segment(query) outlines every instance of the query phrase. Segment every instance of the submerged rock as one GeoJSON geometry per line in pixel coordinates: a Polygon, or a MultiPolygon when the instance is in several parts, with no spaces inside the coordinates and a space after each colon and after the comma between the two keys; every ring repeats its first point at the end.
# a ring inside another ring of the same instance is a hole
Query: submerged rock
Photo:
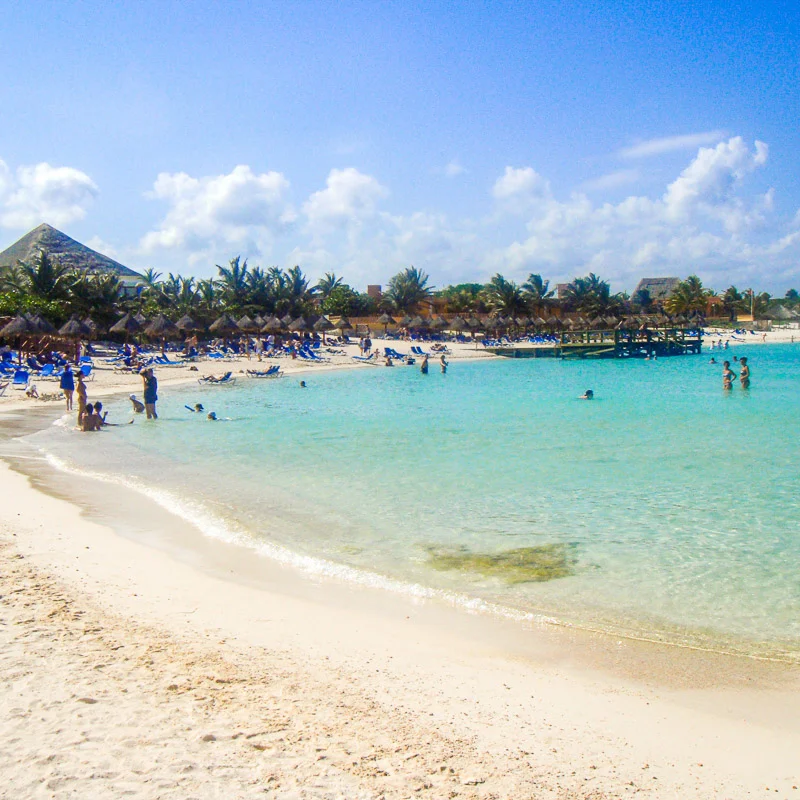
{"type": "Polygon", "coordinates": [[[428,548],[429,564],[436,570],[458,570],[477,573],[489,577],[498,577],[510,584],[529,582],[542,582],[574,575],[576,561],[574,545],[563,543],[553,543],[539,546],[525,547],[491,553],[482,553],[472,552],[465,548],[444,548],[434,547],[428,548]]]}

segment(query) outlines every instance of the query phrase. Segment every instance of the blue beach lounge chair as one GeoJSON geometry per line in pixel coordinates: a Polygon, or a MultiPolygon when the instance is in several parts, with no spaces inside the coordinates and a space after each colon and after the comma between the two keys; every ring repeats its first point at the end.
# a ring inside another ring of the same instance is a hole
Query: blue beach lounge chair
{"type": "Polygon", "coordinates": [[[27,386],[29,379],[29,372],[25,370],[19,369],[15,373],[13,379],[13,388],[15,389],[24,390],[27,386]]]}

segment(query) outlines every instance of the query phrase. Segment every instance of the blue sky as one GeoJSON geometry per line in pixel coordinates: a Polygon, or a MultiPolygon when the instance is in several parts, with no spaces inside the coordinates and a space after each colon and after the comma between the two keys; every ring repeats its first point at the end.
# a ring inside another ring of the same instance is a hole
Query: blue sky
{"type": "Polygon", "coordinates": [[[520,281],[536,271],[556,282],[592,271],[629,290],[641,276],[698,274],[719,290],[733,283],[780,292],[800,284],[800,38],[796,3],[315,3],[145,3],[8,3],[0,61],[3,124],[0,128],[0,249],[43,220],[131,266],[205,276],[238,253],[263,266],[300,264],[312,277],[333,270],[360,289],[412,264],[427,271],[436,285],[487,278],[497,271],[520,281]]]}

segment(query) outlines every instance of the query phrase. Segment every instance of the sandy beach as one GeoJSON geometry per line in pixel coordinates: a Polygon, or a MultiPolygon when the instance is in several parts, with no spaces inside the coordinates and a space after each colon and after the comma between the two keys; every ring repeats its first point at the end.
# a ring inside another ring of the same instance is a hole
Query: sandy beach
{"type": "MultiPolygon", "coordinates": [[[[666,647],[540,625],[506,622],[325,579],[311,579],[223,543],[206,540],[183,521],[119,487],[97,487],[89,479],[59,475],[3,438],[0,471],[0,560],[2,564],[2,705],[0,745],[2,792],[18,797],[246,798],[612,798],[626,796],[690,798],[800,797],[800,674],[783,664],[666,647]],[[150,542],[113,526],[114,517],[129,514],[150,535],[150,542]]],[[[9,389],[0,406],[8,434],[45,425],[63,413],[63,403],[22,399],[9,389]]],[[[157,370],[162,399],[172,386],[229,369],[236,375],[258,362],[238,361],[157,370]]],[[[140,377],[98,368],[88,398],[141,391],[140,377]]],[[[349,352],[322,365],[279,360],[288,374],[355,366],[349,352]]],[[[484,350],[462,344],[448,358],[486,357],[484,350]]],[[[768,334],[767,341],[788,341],[791,332],[768,334]]]]}

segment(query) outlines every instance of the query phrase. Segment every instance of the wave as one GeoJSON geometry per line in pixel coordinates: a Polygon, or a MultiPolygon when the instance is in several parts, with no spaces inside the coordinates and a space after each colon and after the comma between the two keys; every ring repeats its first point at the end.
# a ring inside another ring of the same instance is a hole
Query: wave
{"type": "Polygon", "coordinates": [[[376,589],[418,600],[436,600],[474,614],[488,615],[539,626],[556,625],[570,628],[569,623],[544,615],[524,611],[455,592],[428,587],[421,584],[402,581],[374,572],[295,552],[281,545],[257,539],[248,529],[216,514],[201,502],[164,489],[152,486],[134,478],[82,468],[42,449],[45,459],[50,466],[59,471],[122,487],[145,496],[170,513],[190,524],[206,537],[255,551],[261,556],[309,575],[324,577],[368,588],[376,589]]]}

